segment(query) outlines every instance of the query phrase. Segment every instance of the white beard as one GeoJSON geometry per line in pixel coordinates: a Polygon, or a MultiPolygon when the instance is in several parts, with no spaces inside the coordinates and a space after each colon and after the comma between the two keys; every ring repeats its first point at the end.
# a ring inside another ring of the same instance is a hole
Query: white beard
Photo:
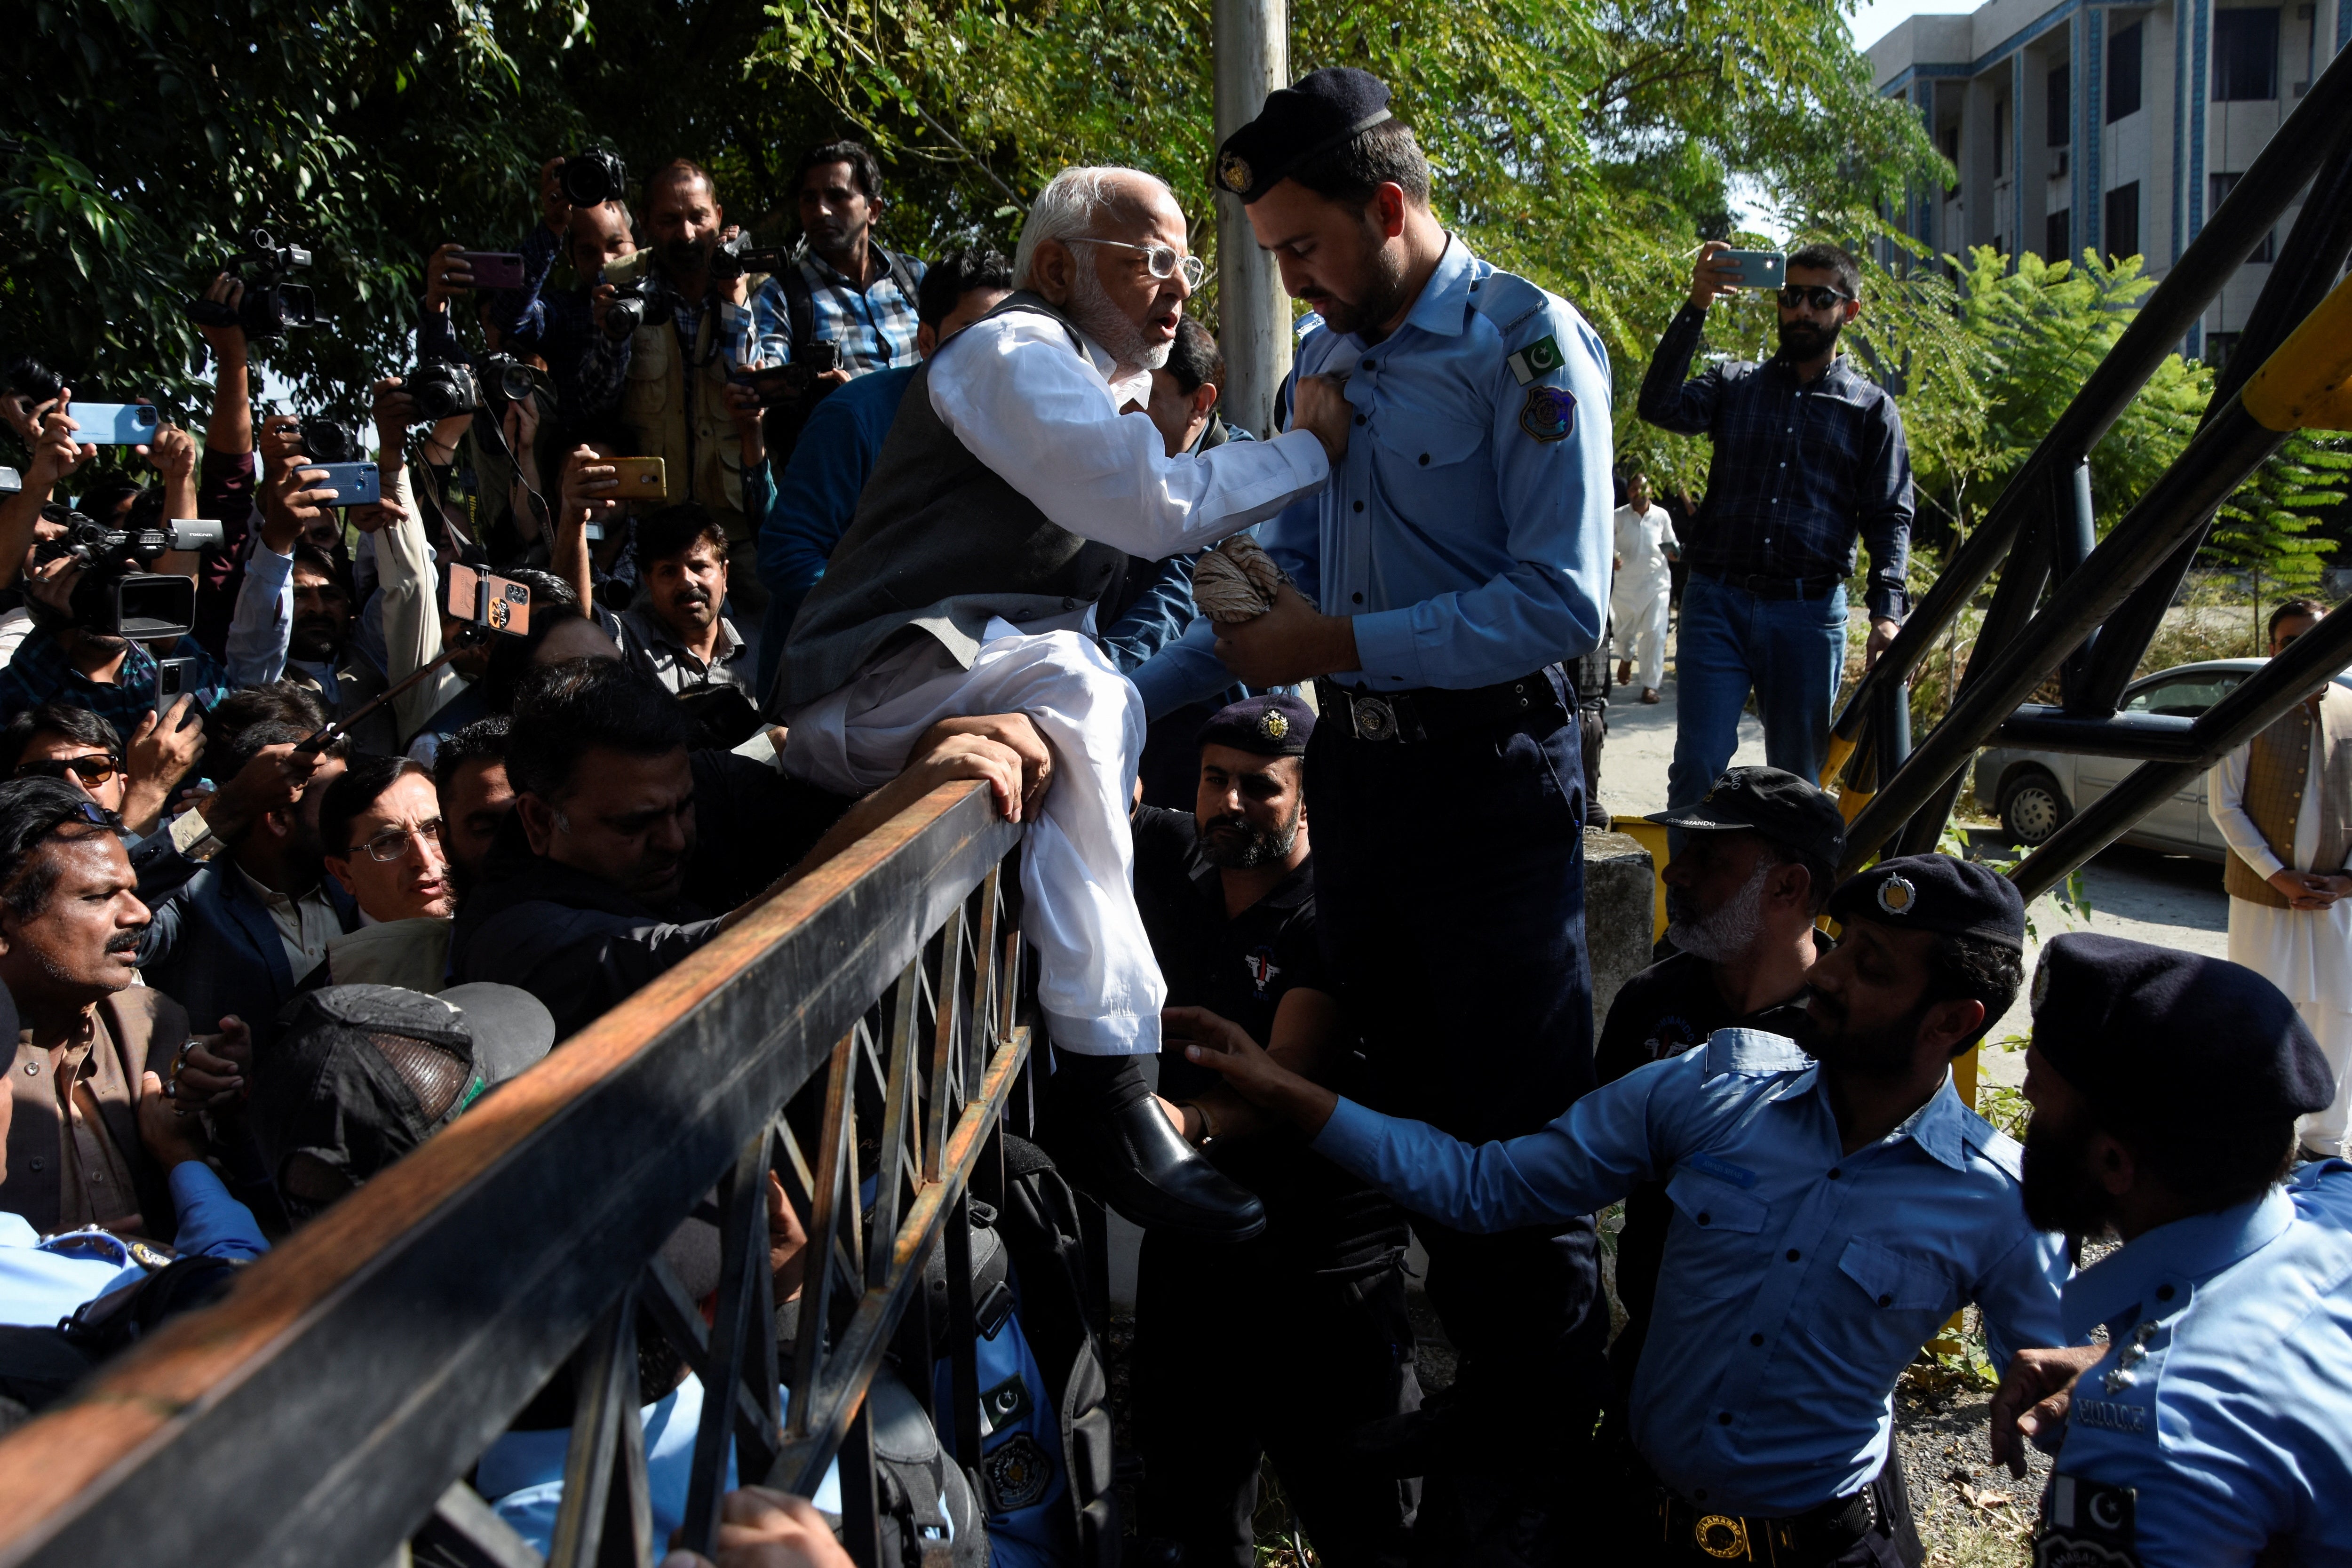
{"type": "Polygon", "coordinates": [[[1108,295],[1091,265],[1076,268],[1067,312],[1081,331],[1112,358],[1118,376],[1129,376],[1164,368],[1173,346],[1172,342],[1154,346],[1146,343],[1142,328],[1123,314],[1108,295]]]}
{"type": "Polygon", "coordinates": [[[1673,921],[1666,933],[1679,949],[1709,963],[1731,963],[1753,949],[1764,926],[1761,909],[1766,881],[1775,866],[1759,862],[1749,879],[1711,916],[1698,922],[1673,921]]]}

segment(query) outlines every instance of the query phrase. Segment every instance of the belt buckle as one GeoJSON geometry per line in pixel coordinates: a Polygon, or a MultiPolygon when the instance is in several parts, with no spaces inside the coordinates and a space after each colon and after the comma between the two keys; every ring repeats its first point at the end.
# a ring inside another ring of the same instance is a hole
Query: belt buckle
{"type": "Polygon", "coordinates": [[[1721,1560],[1752,1559],[1751,1545],[1745,1519],[1716,1514],[1699,1516],[1693,1528],[1693,1542],[1707,1555],[1721,1560]]]}
{"type": "Polygon", "coordinates": [[[1383,742],[1399,739],[1400,726],[1394,707],[1377,696],[1353,697],[1349,702],[1349,714],[1354,732],[1359,739],[1370,742],[1383,742]]]}

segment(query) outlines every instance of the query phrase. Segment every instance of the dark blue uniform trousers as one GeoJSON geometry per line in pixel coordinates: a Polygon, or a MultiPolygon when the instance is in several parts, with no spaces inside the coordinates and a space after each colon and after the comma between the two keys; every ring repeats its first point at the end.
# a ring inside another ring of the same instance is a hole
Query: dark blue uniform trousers
{"type": "MultiPolygon", "coordinates": [[[[1582,925],[1584,793],[1574,694],[1549,670],[1558,703],[1513,727],[1417,742],[1360,741],[1336,713],[1316,727],[1307,755],[1307,809],[1312,830],[1320,936],[1366,1053],[1360,1082],[1341,1087],[1376,1110],[1427,1121],[1466,1141],[1481,1142],[1538,1131],[1594,1085],[1591,973],[1582,925]]],[[[1596,1231],[1591,1219],[1488,1236],[1467,1235],[1414,1215],[1412,1225],[1432,1261],[1426,1289],[1462,1359],[1455,1397],[1486,1413],[1479,1428],[1517,1450],[1579,1448],[1589,1439],[1603,1382],[1608,1315],[1599,1287],[1596,1231]]]]}

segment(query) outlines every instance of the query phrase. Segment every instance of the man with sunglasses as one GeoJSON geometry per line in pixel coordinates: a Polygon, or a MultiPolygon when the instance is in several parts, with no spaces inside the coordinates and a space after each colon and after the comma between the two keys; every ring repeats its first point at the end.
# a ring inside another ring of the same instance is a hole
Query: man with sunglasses
{"type": "Polygon", "coordinates": [[[1859,265],[1838,246],[1817,242],[1789,254],[1777,302],[1779,352],[1760,364],[1729,361],[1688,378],[1710,306],[1738,292],[1740,274],[1721,240],[1702,245],[1687,302],[1666,329],[1644,377],[1638,405],[1642,418],[1673,433],[1713,439],[1707,493],[1685,531],[1684,558],[1689,566],[1677,644],[1678,732],[1669,779],[1670,809],[1692,806],[1729,763],[1750,689],[1758,699],[1769,764],[1819,783],[1846,653],[1846,579],[1854,568],[1858,538],[1870,549],[1868,660],[1893,640],[1906,609],[1906,567],[1914,495],[1907,447],[1895,399],[1836,351],[1840,332],[1861,312],[1859,265]]]}
{"type": "Polygon", "coordinates": [[[1040,954],[1040,1007],[1057,1055],[1050,1120],[1062,1136],[1055,1151],[1130,1218],[1213,1240],[1244,1240],[1265,1227],[1264,1207],[1186,1145],[1153,1103],[1139,1058],[1158,1052],[1162,981],[1134,898],[1129,808],[1146,724],[1142,700],[1099,644],[1098,602],[1116,592],[1128,556],[1158,562],[1238,532],[1323,485],[1348,440],[1346,405],[1328,379],[1303,384],[1292,432],[1171,458],[1148,413],[1151,371],[1166,364],[1186,302],[1203,279],[1181,208],[1164,181],[1133,169],[1067,168],[1033,203],[1013,261],[1015,293],[948,341],[915,372],[848,529],[797,614],[768,705],[793,734],[780,766],[836,794],[862,794],[898,775],[917,741],[939,723],[1020,711],[1051,747],[1053,782],[1027,834],[1022,880],[1040,954]]]}
{"type": "Polygon", "coordinates": [[[127,752],[117,729],[101,716],[68,704],[45,703],[18,715],[0,735],[0,776],[49,775],[77,785],[94,801],[121,819],[124,831],[135,838],[154,831],[173,787],[185,776],[204,748],[204,727],[188,721],[193,697],[182,697],[160,724],[152,715],[142,722],[127,752]]]}
{"type": "MultiPolygon", "coordinates": [[[[2267,730],[2223,757],[2207,774],[2209,812],[2227,844],[2225,884],[2229,898],[2229,958],[2270,980],[2293,1002],[2332,1071],[2335,1088],[2330,1106],[2303,1118],[2298,1129],[2305,1158],[2338,1156],[2352,1125],[2352,691],[2328,679],[2267,730]]],[[[2269,656],[2275,658],[2329,612],[2320,602],[2304,597],[2281,604],[2269,618],[2269,656]]]]}

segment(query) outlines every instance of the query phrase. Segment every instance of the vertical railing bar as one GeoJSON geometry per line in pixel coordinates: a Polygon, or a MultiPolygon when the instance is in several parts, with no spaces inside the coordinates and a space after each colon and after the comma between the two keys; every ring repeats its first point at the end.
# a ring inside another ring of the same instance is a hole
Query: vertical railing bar
{"type": "Polygon", "coordinates": [[[748,1258],[750,1302],[746,1310],[746,1337],[737,1353],[741,1372],[728,1384],[730,1396],[748,1382],[749,1401],[731,1396],[729,1402],[743,1448],[738,1458],[739,1474],[763,1473],[772,1467],[781,1442],[780,1378],[775,1327],[774,1280],[771,1259],[772,1230],[769,1224],[770,1182],[782,1182],[773,1173],[773,1139],[782,1119],[773,1117],[760,1138],[760,1226],[752,1255],[748,1258]]]}
{"type": "Polygon", "coordinates": [[[962,1077],[957,1047],[957,1029],[964,910],[960,904],[950,915],[941,933],[940,972],[937,994],[940,1003],[935,1022],[922,1177],[927,1182],[940,1180],[940,1160],[954,1110],[961,1099],[962,1077]]]}
{"type": "MultiPolygon", "coordinates": [[[[815,1189],[816,1214],[809,1231],[812,1243],[820,1249],[816,1267],[805,1271],[795,1343],[795,1362],[786,1429],[795,1436],[804,1436],[812,1411],[818,1364],[835,1277],[832,1262],[840,1224],[846,1147],[854,1137],[851,1086],[855,1077],[856,1027],[838,1041],[832,1057],[819,1160],[824,1179],[815,1189]]],[[[855,1183],[848,1184],[850,1205],[855,1206],[855,1183]]]]}
{"type": "Polygon", "coordinates": [[[607,1511],[607,1497],[614,1470],[614,1451],[625,1422],[628,1438],[641,1440],[636,1424],[637,1385],[633,1284],[606,1310],[575,1357],[575,1409],[564,1462],[564,1489],[551,1541],[549,1562],[555,1568],[591,1568],[598,1562],[607,1511]]]}
{"type": "MultiPolygon", "coordinates": [[[[679,1531],[688,1549],[714,1556],[730,1439],[735,1429],[735,1390],[741,1382],[747,1333],[756,1328],[747,1321],[770,1263],[765,1219],[768,1128],[765,1122],[745,1144],[721,1186],[720,1272],[716,1316],[711,1329],[709,1363],[711,1373],[704,1387],[704,1400],[689,1470],[688,1499],[679,1531]]],[[[772,1322],[757,1327],[761,1337],[772,1339],[772,1322]]]]}
{"type": "Polygon", "coordinates": [[[945,1270],[947,1286],[952,1418],[941,1435],[951,1443],[958,1464],[975,1468],[982,1458],[976,1343],[977,1334],[975,1304],[972,1299],[970,1196],[968,1185],[952,1205],[945,1229],[945,1270]]]}
{"type": "Polygon", "coordinates": [[[904,1153],[908,1138],[920,1136],[912,1116],[914,1002],[920,963],[919,956],[900,977],[898,997],[892,1022],[881,1145],[877,1163],[877,1179],[871,1215],[871,1239],[866,1253],[865,1283],[869,1289],[887,1278],[891,1239],[895,1237],[901,1207],[900,1198],[906,1174],[904,1153]]]}
{"type": "Polygon", "coordinates": [[[843,1510],[842,1544],[859,1568],[880,1568],[877,1478],[875,1474],[870,1394],[861,1400],[856,1415],[851,1419],[837,1455],[843,1510]]]}
{"type": "Polygon", "coordinates": [[[973,973],[965,1069],[968,1081],[975,1083],[983,1071],[995,1016],[995,989],[999,979],[994,956],[999,923],[999,880],[1002,864],[992,868],[982,882],[982,900],[973,945],[973,973]]]}

